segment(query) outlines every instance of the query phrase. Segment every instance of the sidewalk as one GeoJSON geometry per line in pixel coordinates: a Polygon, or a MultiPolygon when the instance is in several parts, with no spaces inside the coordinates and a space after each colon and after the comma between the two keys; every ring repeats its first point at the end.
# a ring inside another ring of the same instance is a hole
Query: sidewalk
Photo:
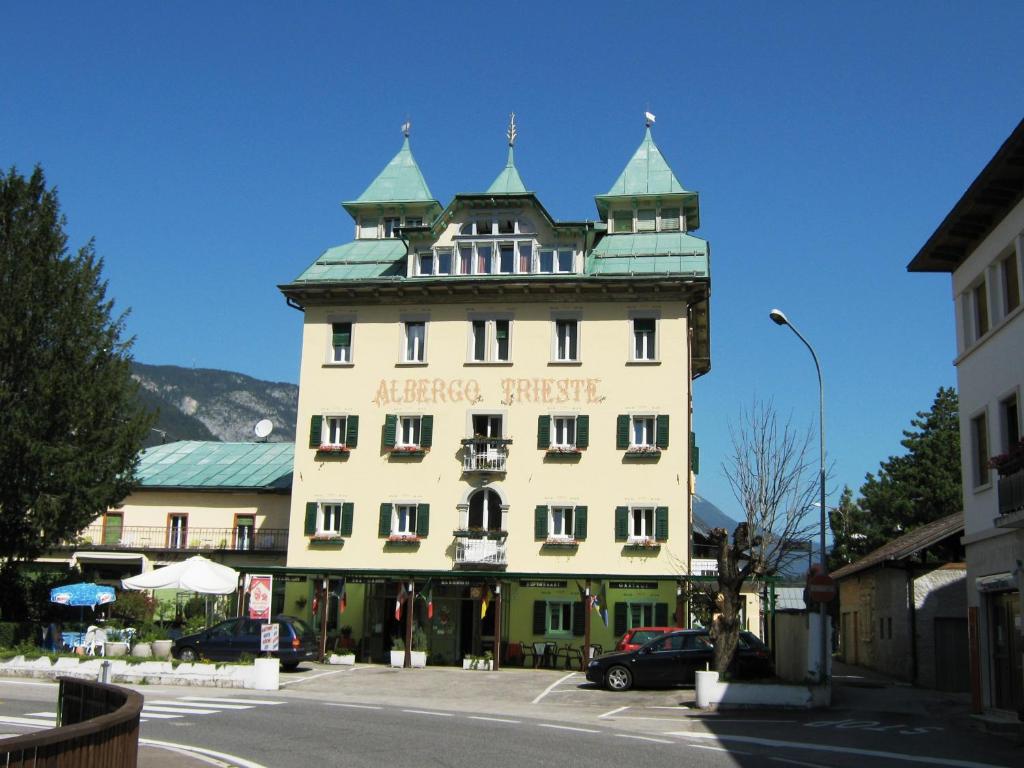
{"type": "Polygon", "coordinates": [[[970,716],[970,694],[964,693],[946,692],[917,687],[865,668],[833,661],[833,686],[832,709],[893,714],[902,714],[957,721],[965,726],[970,716]]]}
{"type": "Polygon", "coordinates": [[[209,768],[211,761],[185,751],[143,744],[140,744],[138,752],[138,768],[198,768],[202,767],[209,768]]]}

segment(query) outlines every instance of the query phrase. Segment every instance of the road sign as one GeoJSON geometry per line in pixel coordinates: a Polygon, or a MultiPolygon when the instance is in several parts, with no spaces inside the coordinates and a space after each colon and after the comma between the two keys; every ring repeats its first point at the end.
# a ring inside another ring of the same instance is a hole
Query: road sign
{"type": "Polygon", "coordinates": [[[836,594],[836,586],[832,577],[826,574],[815,574],[808,579],[807,589],[807,593],[810,600],[816,602],[829,602],[835,598],[836,594]]]}
{"type": "Polygon", "coordinates": [[[279,637],[280,629],[278,623],[269,623],[261,626],[261,644],[260,648],[261,652],[271,652],[279,650],[279,637]]]}

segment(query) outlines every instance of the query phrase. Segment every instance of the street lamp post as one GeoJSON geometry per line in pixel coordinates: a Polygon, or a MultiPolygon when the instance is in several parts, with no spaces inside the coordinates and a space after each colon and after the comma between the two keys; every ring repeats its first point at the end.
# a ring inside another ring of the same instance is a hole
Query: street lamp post
{"type": "MultiPolygon", "coordinates": [[[[778,325],[788,326],[807,348],[811,354],[817,373],[819,388],[819,437],[820,459],[819,477],[820,491],[820,505],[819,538],[822,573],[827,573],[826,540],[825,442],[824,397],[823,382],[820,364],[815,351],[808,341],[791,322],[781,310],[774,308],[769,313],[770,319],[778,325]]],[[[820,680],[823,684],[827,678],[828,640],[826,633],[826,604],[823,600],[819,603],[820,615],[820,639],[821,661],[820,680]]]]}

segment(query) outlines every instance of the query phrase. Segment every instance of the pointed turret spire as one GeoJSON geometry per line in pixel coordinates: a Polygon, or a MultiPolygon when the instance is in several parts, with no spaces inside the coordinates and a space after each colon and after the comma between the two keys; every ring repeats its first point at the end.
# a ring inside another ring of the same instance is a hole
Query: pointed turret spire
{"type": "Polygon", "coordinates": [[[435,200],[430,191],[411,151],[409,140],[411,122],[407,120],[402,126],[403,142],[401,149],[359,197],[353,202],[360,203],[373,202],[378,203],[401,202],[430,202],[435,200]]]}
{"type": "Polygon", "coordinates": [[[510,116],[509,126],[506,133],[508,141],[508,154],[506,166],[486,191],[491,194],[510,194],[527,193],[526,189],[515,165],[514,158],[514,145],[518,134],[515,119],[514,111],[510,116]]]}

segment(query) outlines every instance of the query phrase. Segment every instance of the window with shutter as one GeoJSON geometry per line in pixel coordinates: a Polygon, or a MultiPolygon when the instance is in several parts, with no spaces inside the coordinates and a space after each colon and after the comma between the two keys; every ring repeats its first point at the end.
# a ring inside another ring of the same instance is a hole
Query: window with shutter
{"type": "Polygon", "coordinates": [[[306,507],[304,526],[304,534],[307,536],[314,536],[317,531],[317,526],[318,504],[315,502],[307,502],[306,507]]]}
{"type": "Polygon", "coordinates": [[[358,429],[359,417],[356,415],[349,415],[346,420],[346,436],[345,440],[346,446],[350,449],[357,447],[358,441],[358,429]]]}
{"type": "Polygon", "coordinates": [[[617,602],[614,608],[614,633],[617,638],[625,633],[629,627],[627,626],[628,616],[628,604],[623,602],[617,602]]]}
{"type": "Polygon", "coordinates": [[[587,516],[588,508],[585,506],[576,506],[574,510],[574,538],[578,541],[586,540],[587,536],[587,516]]]}
{"type": "Polygon", "coordinates": [[[626,542],[629,536],[629,508],[624,506],[620,506],[615,508],[615,541],[620,542],[626,542]]]}
{"type": "Polygon", "coordinates": [[[539,505],[535,507],[535,539],[540,540],[546,540],[548,533],[548,507],[545,505],[539,505]]]}
{"type": "Polygon", "coordinates": [[[576,417],[576,448],[579,450],[584,450],[588,448],[589,444],[589,415],[580,415],[576,417]]]}
{"type": "Polygon", "coordinates": [[[668,537],[668,507],[657,507],[655,511],[655,525],[654,536],[657,541],[667,541],[668,537]]]}
{"type": "Polygon", "coordinates": [[[322,431],[322,426],[323,418],[319,415],[314,415],[311,420],[309,444],[311,448],[317,448],[321,445],[322,431]]]}
{"type": "Polygon", "coordinates": [[[584,604],[580,601],[573,602],[572,625],[572,634],[576,637],[584,637],[585,623],[584,604]]]}
{"type": "Polygon", "coordinates": [[[353,502],[346,502],[342,504],[342,511],[340,533],[341,537],[351,537],[353,528],[354,506],[353,502]]]}
{"type": "Polygon", "coordinates": [[[397,415],[389,414],[385,418],[385,423],[383,433],[383,441],[385,449],[390,449],[394,447],[396,443],[397,427],[397,415]]]}
{"type": "Polygon", "coordinates": [[[551,443],[550,436],[550,417],[547,415],[538,416],[537,445],[538,449],[545,450],[549,448],[551,443]]]}
{"type": "Polygon", "coordinates": [[[392,528],[392,519],[393,505],[390,503],[381,503],[379,509],[379,516],[378,537],[385,538],[390,536],[392,528]]]}
{"type": "Polygon", "coordinates": [[[346,364],[352,362],[352,322],[338,322],[332,323],[331,344],[331,353],[330,362],[346,364]]]}
{"type": "Polygon", "coordinates": [[[420,447],[425,449],[432,447],[433,415],[423,415],[421,419],[420,447]]]}
{"type": "Polygon", "coordinates": [[[669,626],[668,611],[669,607],[667,603],[657,603],[655,606],[654,621],[656,626],[669,626]]]}
{"type": "Polygon", "coordinates": [[[660,449],[667,449],[669,446],[669,415],[663,414],[656,417],[656,446],[660,449]]]}
{"type": "Polygon", "coordinates": [[[628,449],[630,444],[630,417],[627,415],[618,415],[616,423],[616,448],[620,450],[628,449]]]}
{"type": "Polygon", "coordinates": [[[416,535],[421,538],[427,537],[429,532],[429,504],[417,504],[416,535]]]}
{"type": "Polygon", "coordinates": [[[546,633],[546,602],[541,600],[535,600],[533,604],[533,635],[543,637],[546,633]]]}

